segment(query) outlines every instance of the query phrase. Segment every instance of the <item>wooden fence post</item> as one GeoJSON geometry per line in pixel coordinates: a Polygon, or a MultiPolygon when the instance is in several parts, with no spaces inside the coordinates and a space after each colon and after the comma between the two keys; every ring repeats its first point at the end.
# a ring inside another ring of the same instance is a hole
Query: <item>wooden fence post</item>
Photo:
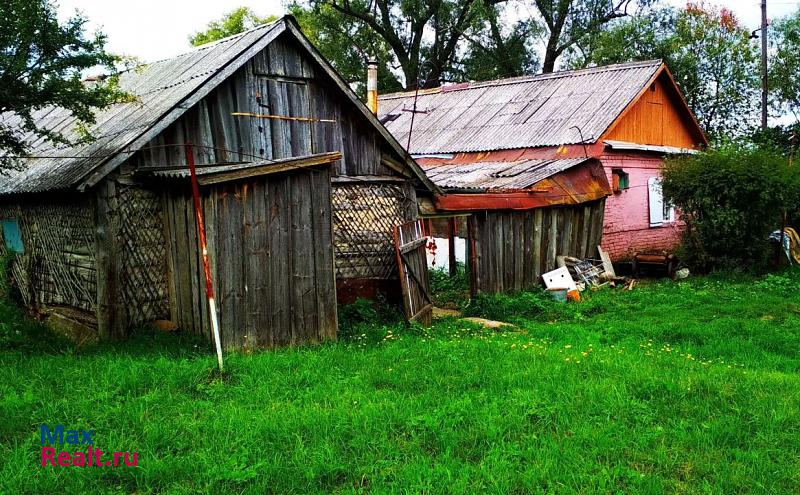
{"type": "Polygon", "coordinates": [[[97,281],[96,308],[98,335],[101,340],[121,339],[127,336],[127,318],[120,292],[121,254],[118,243],[119,231],[119,218],[118,201],[114,179],[106,179],[99,184],[97,189],[95,209],[96,221],[95,237],[96,247],[96,265],[97,281]]]}

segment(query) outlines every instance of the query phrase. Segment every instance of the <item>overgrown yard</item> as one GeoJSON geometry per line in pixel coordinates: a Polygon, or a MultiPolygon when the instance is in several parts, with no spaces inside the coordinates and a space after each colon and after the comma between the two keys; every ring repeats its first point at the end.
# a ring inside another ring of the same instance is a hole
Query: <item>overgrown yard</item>
{"type": "Polygon", "coordinates": [[[431,329],[409,328],[363,304],[344,310],[343,339],[337,344],[227,357],[228,374],[221,380],[213,374],[214,360],[206,345],[195,347],[172,336],[142,336],[126,344],[62,351],[6,302],[0,303],[0,395],[0,491],[7,493],[109,492],[208,493],[408,492],[413,493],[800,493],[800,275],[797,271],[763,278],[715,277],[643,285],[630,292],[601,290],[580,304],[556,305],[535,294],[478,299],[466,311],[519,324],[519,329],[493,333],[453,319],[438,320],[431,329]],[[138,451],[139,467],[40,467],[39,426],[44,423],[95,430],[94,444],[104,451],[138,451]]]}

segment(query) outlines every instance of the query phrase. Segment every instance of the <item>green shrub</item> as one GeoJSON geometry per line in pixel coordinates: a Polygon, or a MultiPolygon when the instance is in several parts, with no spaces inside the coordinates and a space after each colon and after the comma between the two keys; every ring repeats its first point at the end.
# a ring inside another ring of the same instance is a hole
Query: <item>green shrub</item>
{"type": "Polygon", "coordinates": [[[457,271],[455,276],[450,276],[448,268],[444,267],[433,268],[429,271],[432,296],[436,304],[441,307],[447,307],[452,309],[456,309],[465,303],[469,296],[469,279],[466,273],[465,265],[462,263],[457,263],[457,271]]]}
{"type": "Polygon", "coordinates": [[[685,261],[700,270],[736,267],[752,271],[761,271],[766,268],[774,249],[768,240],[769,233],[780,228],[784,208],[796,205],[800,196],[800,182],[788,165],[788,159],[775,152],[763,150],[728,147],[691,156],[668,160],[665,166],[663,188],[665,199],[678,207],[687,226],[681,253],[685,261]]]}
{"type": "Polygon", "coordinates": [[[383,337],[383,327],[403,324],[405,320],[399,308],[383,300],[375,301],[361,298],[352,304],[339,306],[338,311],[339,326],[337,335],[339,339],[346,341],[360,341],[366,338],[373,340],[383,337]]]}

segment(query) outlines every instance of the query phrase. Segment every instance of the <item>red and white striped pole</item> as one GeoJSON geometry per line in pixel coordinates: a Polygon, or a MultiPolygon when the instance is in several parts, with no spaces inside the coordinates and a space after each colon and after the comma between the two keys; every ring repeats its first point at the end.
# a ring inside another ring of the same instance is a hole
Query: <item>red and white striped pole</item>
{"type": "Polygon", "coordinates": [[[219,370],[223,372],[223,360],[218,320],[215,301],[207,247],[206,234],[203,215],[200,202],[199,189],[197,179],[193,153],[193,145],[189,143],[185,144],[186,159],[190,172],[194,205],[204,269],[207,295],[211,321],[217,356],[219,370]]]}

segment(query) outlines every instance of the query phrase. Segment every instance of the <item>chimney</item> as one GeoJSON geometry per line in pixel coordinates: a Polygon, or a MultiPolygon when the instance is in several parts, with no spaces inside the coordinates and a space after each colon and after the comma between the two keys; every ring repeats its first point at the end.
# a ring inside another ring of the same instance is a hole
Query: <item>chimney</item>
{"type": "Polygon", "coordinates": [[[378,66],[378,62],[375,60],[369,60],[367,63],[368,70],[367,79],[367,107],[375,114],[377,114],[378,108],[377,76],[378,66]]]}

